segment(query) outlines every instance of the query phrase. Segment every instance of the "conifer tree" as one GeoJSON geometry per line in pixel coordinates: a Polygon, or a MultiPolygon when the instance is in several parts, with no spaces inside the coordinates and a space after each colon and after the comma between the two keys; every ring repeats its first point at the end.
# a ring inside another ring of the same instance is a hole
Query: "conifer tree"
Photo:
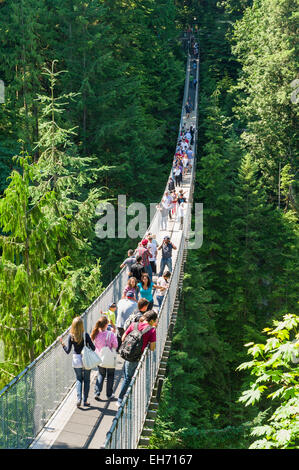
{"type": "Polygon", "coordinates": [[[107,167],[95,168],[93,157],[81,157],[71,139],[76,130],[63,127],[63,113],[69,99],[76,99],[73,93],[56,96],[55,91],[56,83],[62,72],[55,72],[55,60],[50,69],[45,69],[44,73],[49,80],[50,96],[43,95],[37,96],[41,106],[40,140],[37,144],[40,155],[38,166],[39,172],[36,177],[37,184],[34,189],[35,198],[40,198],[46,191],[53,190],[56,196],[45,209],[48,218],[50,222],[58,217],[64,217],[68,220],[67,233],[64,239],[57,244],[57,257],[67,255],[73,272],[73,285],[76,301],[75,306],[79,311],[95,298],[101,292],[100,272],[99,261],[94,258],[91,253],[91,243],[95,236],[95,210],[100,201],[101,189],[89,188],[97,177],[107,167]],[[96,289],[92,292],[94,285],[98,284],[96,289]],[[89,283],[85,281],[89,278],[89,283]]]}
{"type": "MultiPolygon", "coordinates": [[[[286,202],[280,198],[280,169],[288,164],[292,174],[298,172],[297,145],[296,147],[297,136],[296,119],[298,115],[298,108],[291,100],[292,89],[291,84],[296,77],[298,68],[296,16],[297,2],[292,0],[255,0],[252,7],[247,8],[242,19],[236,23],[234,30],[234,43],[233,52],[242,66],[238,87],[237,115],[246,122],[246,130],[243,134],[244,144],[247,149],[258,162],[260,170],[260,178],[267,189],[269,201],[284,208],[286,202]]],[[[290,184],[287,199],[291,197],[297,207],[296,196],[298,183],[294,181],[290,184]]]]}
{"type": "Polygon", "coordinates": [[[68,222],[64,217],[57,217],[55,221],[48,219],[44,212],[45,207],[56,198],[53,191],[47,191],[38,199],[32,200],[31,188],[37,168],[35,164],[30,163],[30,157],[18,157],[18,163],[22,170],[12,172],[9,185],[0,201],[0,225],[2,233],[0,240],[1,251],[0,266],[0,311],[1,335],[4,342],[5,354],[5,362],[2,366],[1,373],[2,384],[8,381],[8,378],[15,375],[45,349],[71,318],[71,311],[69,307],[69,295],[67,271],[68,267],[68,257],[64,255],[57,259],[56,247],[60,240],[66,235],[68,222]]]}

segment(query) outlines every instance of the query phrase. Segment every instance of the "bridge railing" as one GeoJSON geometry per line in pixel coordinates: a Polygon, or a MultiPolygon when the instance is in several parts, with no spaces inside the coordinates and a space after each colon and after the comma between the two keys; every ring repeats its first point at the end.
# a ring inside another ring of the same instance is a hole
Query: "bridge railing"
{"type": "MultiPolygon", "coordinates": [[[[144,352],[132,379],[122,403],[113,422],[111,427],[106,436],[105,448],[110,449],[133,449],[137,448],[146,417],[147,412],[152,393],[157,376],[167,337],[175,301],[183,257],[184,250],[187,246],[188,241],[187,239],[191,226],[191,208],[189,204],[188,210],[184,218],[184,224],[173,265],[173,269],[168,290],[164,298],[158,317],[156,348],[155,352],[150,351],[148,345],[144,352]]],[[[190,57],[188,57],[185,84],[184,98],[183,102],[179,134],[184,120],[184,106],[186,102],[189,90],[189,81],[190,57]]],[[[195,174],[195,158],[190,179],[190,195],[192,200],[195,174]]],[[[195,106],[196,126],[197,129],[197,115],[198,85],[196,89],[194,102],[195,106]]],[[[197,84],[199,80],[199,61],[196,74],[197,84]]],[[[196,135],[193,148],[195,154],[197,142],[196,143],[196,135]]]]}
{"type": "MultiPolygon", "coordinates": [[[[28,448],[31,443],[49,420],[60,404],[72,389],[75,383],[71,355],[66,355],[57,339],[50,346],[7,385],[0,392],[0,448],[28,448]]],[[[124,267],[103,292],[82,315],[85,330],[90,332],[98,319],[100,309],[105,310],[109,304],[120,299],[127,282],[127,271],[124,267]]],[[[146,232],[158,233],[160,224],[160,212],[157,210],[146,232]]],[[[189,78],[189,59],[188,59],[182,111],[187,98],[189,78]]],[[[61,334],[64,343],[71,327],[61,334]]],[[[180,128],[182,124],[181,119],[180,128]]]]}

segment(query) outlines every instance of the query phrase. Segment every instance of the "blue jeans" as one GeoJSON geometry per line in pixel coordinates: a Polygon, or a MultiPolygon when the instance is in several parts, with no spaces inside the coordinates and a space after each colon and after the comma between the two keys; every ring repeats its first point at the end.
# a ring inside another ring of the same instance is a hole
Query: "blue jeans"
{"type": "Polygon", "coordinates": [[[94,391],[95,395],[100,395],[101,392],[103,387],[104,381],[107,373],[107,385],[106,394],[108,398],[112,395],[113,391],[113,387],[115,370],[114,368],[105,368],[98,366],[98,368],[99,372],[95,383],[95,387],[94,391]]]}
{"type": "Polygon", "coordinates": [[[160,310],[164,297],[164,296],[157,295],[156,297],[158,302],[159,310],[160,310]]]}
{"type": "Polygon", "coordinates": [[[146,265],[145,268],[149,276],[150,280],[151,283],[152,281],[152,268],[150,263],[147,267],[146,265]]]}
{"type": "Polygon", "coordinates": [[[132,378],[138,365],[138,360],[137,362],[133,362],[125,361],[124,366],[124,377],[121,390],[118,399],[119,402],[121,402],[130,384],[132,378]]]}
{"type": "Polygon", "coordinates": [[[167,266],[170,273],[172,272],[172,258],[162,258],[161,260],[159,276],[160,278],[163,274],[165,266],[167,266]]]}
{"type": "Polygon", "coordinates": [[[84,395],[83,393],[84,399],[84,403],[87,402],[90,386],[90,376],[91,370],[89,370],[81,368],[74,368],[75,373],[77,381],[76,382],[77,396],[77,400],[81,402],[82,394],[82,382],[84,385],[84,395]]]}

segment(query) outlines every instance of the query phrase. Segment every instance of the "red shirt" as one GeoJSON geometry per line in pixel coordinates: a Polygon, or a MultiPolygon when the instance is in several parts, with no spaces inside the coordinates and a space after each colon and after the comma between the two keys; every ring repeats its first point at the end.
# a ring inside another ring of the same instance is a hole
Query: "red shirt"
{"type": "MultiPolygon", "coordinates": [[[[152,327],[148,332],[143,335],[143,338],[142,353],[146,347],[148,343],[156,342],[156,328],[152,327]]],[[[138,331],[142,331],[150,325],[146,322],[147,323],[138,323],[138,331]]],[[[128,334],[133,330],[135,326],[134,322],[132,322],[130,326],[128,328],[125,333],[128,334]]]]}
{"type": "Polygon", "coordinates": [[[142,256],[142,263],[144,266],[148,266],[150,264],[149,259],[149,258],[151,255],[148,249],[142,246],[138,248],[137,253],[140,256],[142,256]]]}

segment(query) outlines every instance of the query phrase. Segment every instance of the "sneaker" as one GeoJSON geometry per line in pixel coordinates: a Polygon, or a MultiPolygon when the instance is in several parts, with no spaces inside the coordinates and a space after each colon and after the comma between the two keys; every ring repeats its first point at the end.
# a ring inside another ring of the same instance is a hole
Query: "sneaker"
{"type": "Polygon", "coordinates": [[[89,405],[90,407],[90,403],[86,402],[84,402],[84,406],[88,407],[89,405]]]}
{"type": "Polygon", "coordinates": [[[81,400],[77,401],[77,407],[79,408],[81,405],[81,400]]]}
{"type": "Polygon", "coordinates": [[[122,404],[122,401],[120,401],[118,400],[116,404],[117,406],[118,409],[122,404]]]}
{"type": "Polygon", "coordinates": [[[113,393],[111,396],[107,397],[109,401],[110,400],[115,399],[115,395],[113,393]]]}
{"type": "Polygon", "coordinates": [[[100,397],[101,396],[96,394],[94,397],[95,400],[97,401],[101,401],[100,397]]]}

